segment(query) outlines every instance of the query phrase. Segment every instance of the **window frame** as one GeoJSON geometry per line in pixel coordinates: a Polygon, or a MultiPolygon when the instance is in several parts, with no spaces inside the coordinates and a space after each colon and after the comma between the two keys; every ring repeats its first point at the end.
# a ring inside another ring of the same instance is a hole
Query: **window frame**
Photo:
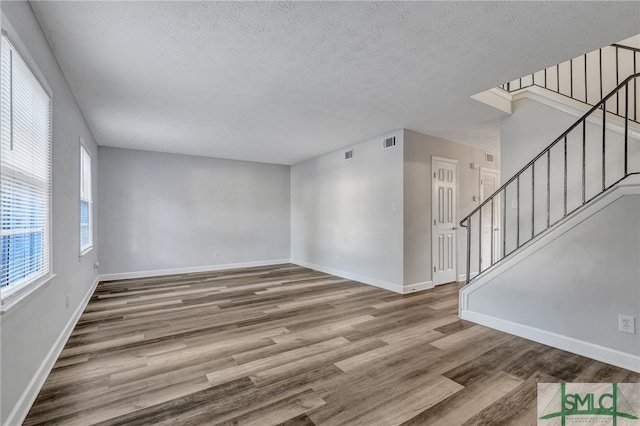
{"type": "Polygon", "coordinates": [[[93,158],[90,151],[86,146],[82,138],[79,138],[80,152],[80,219],[79,223],[80,227],[80,256],[85,255],[93,249],[94,245],[93,230],[94,232],[93,207],[93,186],[92,164],[93,158]],[[82,205],[83,201],[88,203],[88,217],[87,230],[88,240],[87,244],[83,245],[82,238],[82,229],[83,225],[82,216],[82,205]],[[85,169],[87,163],[89,167],[88,174],[88,182],[85,181],[86,176],[85,169]],[[88,191],[84,190],[88,187],[88,191]],[[88,164],[86,161],[88,158],[88,164]]]}
{"type": "Polygon", "coordinates": [[[27,277],[0,289],[0,314],[4,315],[11,309],[26,299],[29,295],[42,288],[52,280],[56,275],[53,271],[53,163],[53,117],[54,101],[53,92],[33,59],[4,14],[0,12],[2,30],[1,34],[2,42],[3,48],[10,48],[13,54],[17,54],[48,97],[49,101],[49,110],[48,129],[49,133],[48,150],[48,197],[44,219],[46,223],[42,237],[47,256],[42,262],[43,272],[31,277],[27,277]]]}

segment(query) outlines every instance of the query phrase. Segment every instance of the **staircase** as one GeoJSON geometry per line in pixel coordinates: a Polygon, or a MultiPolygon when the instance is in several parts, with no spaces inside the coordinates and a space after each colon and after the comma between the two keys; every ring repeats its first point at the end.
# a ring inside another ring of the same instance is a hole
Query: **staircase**
{"type": "MultiPolygon", "coordinates": [[[[640,338],[637,329],[634,334],[618,332],[620,316],[634,317],[636,324],[640,316],[640,124],[639,72],[623,79],[572,125],[460,222],[466,230],[466,285],[460,292],[460,318],[635,371],[640,372],[640,338]]],[[[532,84],[538,84],[532,75],[532,84]]]]}
{"type": "Polygon", "coordinates": [[[629,176],[640,173],[640,126],[634,113],[640,108],[640,97],[637,93],[639,73],[627,77],[577,121],[461,221],[460,226],[467,228],[467,284],[576,212],[629,176]],[[511,208],[507,208],[507,200],[511,200],[511,208]]]}

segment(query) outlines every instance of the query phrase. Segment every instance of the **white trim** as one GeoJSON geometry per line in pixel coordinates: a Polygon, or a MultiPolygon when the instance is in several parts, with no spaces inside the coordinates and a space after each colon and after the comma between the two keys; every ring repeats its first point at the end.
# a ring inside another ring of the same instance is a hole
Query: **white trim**
{"type": "Polygon", "coordinates": [[[37,63],[30,54],[26,47],[9,21],[5,14],[0,12],[1,16],[1,27],[3,31],[6,31],[7,37],[13,46],[15,48],[36,78],[40,83],[45,91],[47,92],[53,103],[53,91],[44,77],[37,64],[37,63]]]}
{"type": "Polygon", "coordinates": [[[512,96],[507,92],[503,90],[497,88],[493,88],[471,96],[471,98],[475,100],[483,103],[493,107],[508,114],[512,114],[512,96]]]}
{"type": "Polygon", "coordinates": [[[598,345],[558,334],[552,332],[505,320],[480,313],[466,310],[460,313],[460,318],[466,320],[501,331],[543,344],[623,368],[640,373],[640,357],[630,354],[621,352],[598,345]]]}
{"type": "Polygon", "coordinates": [[[464,319],[541,343],[634,371],[640,372],[640,357],[624,353],[597,345],[529,326],[490,316],[469,310],[469,297],[473,293],[567,232],[623,196],[640,194],[640,175],[632,175],[608,192],[604,193],[590,204],[545,233],[532,243],[523,247],[512,256],[500,262],[485,274],[460,290],[459,297],[459,317],[464,319]]]}
{"type": "Polygon", "coordinates": [[[226,264],[212,265],[156,270],[138,271],[118,273],[104,274],[99,276],[100,281],[108,281],[124,279],[142,278],[158,276],[184,274],[190,273],[205,272],[229,269],[277,265],[290,263],[290,259],[276,259],[271,260],[226,264]]]}
{"type": "MultiPolygon", "coordinates": [[[[458,282],[465,282],[467,278],[466,273],[464,274],[460,274],[458,277],[458,282]]],[[[478,274],[477,270],[476,272],[473,272],[470,274],[472,278],[478,274]]]]}
{"type": "Polygon", "coordinates": [[[79,169],[80,173],[79,180],[80,191],[79,204],[79,210],[82,210],[81,206],[83,201],[87,202],[88,206],[88,237],[89,241],[86,245],[82,246],[82,217],[79,217],[79,239],[80,247],[79,258],[90,252],[94,246],[94,231],[95,225],[94,221],[93,180],[93,157],[91,152],[87,147],[81,135],[79,138],[80,154],[79,169]],[[86,153],[88,157],[89,175],[89,191],[83,190],[84,187],[87,182],[84,181],[85,175],[85,158],[84,153],[86,153]],[[85,197],[88,191],[89,196],[85,197]]]}
{"type": "MultiPolygon", "coordinates": [[[[487,172],[492,173],[496,175],[497,179],[496,183],[498,189],[500,186],[500,170],[488,167],[480,166],[478,170],[479,170],[479,178],[478,182],[479,188],[479,204],[483,202],[484,198],[482,180],[482,173],[487,172]]],[[[488,196],[493,194],[487,194],[488,196]]]]}
{"type": "Polygon", "coordinates": [[[85,249],[81,251],[80,250],[79,257],[82,257],[87,254],[93,250],[95,246],[94,245],[90,245],[92,246],[89,246],[85,249]]]}
{"type": "MultiPolygon", "coordinates": [[[[495,221],[493,228],[490,228],[491,237],[494,241],[493,253],[489,253],[490,258],[499,258],[502,250],[498,241],[501,241],[500,236],[503,231],[502,228],[502,212],[500,207],[500,203],[493,206],[492,216],[495,221]]],[[[495,179],[495,190],[499,189],[501,184],[501,177],[500,170],[481,166],[479,169],[479,177],[478,181],[479,187],[479,204],[483,203],[487,198],[493,194],[484,194],[483,182],[484,178],[484,174],[493,174],[495,179]]],[[[481,260],[482,258],[482,247],[479,247],[479,253],[481,260]]],[[[505,196],[503,194],[497,197],[505,196]]],[[[482,224],[478,225],[482,228],[482,224]]]]}
{"type": "Polygon", "coordinates": [[[300,260],[295,259],[291,259],[290,263],[301,266],[343,278],[359,282],[388,290],[400,294],[404,294],[404,286],[365,276],[332,268],[314,264],[300,260]]]}
{"type": "Polygon", "coordinates": [[[6,420],[6,425],[22,424],[42,387],[51,371],[84,310],[91,298],[99,282],[99,278],[97,275],[90,288],[87,292],[84,298],[72,315],[54,344],[41,363],[39,367],[24,391],[14,406],[6,420]]]}
{"type": "Polygon", "coordinates": [[[434,288],[435,287],[432,281],[425,281],[427,282],[416,283],[408,285],[405,285],[403,289],[403,294],[407,294],[434,288]]]}
{"type": "MultiPolygon", "coordinates": [[[[434,175],[435,163],[438,161],[451,163],[455,165],[455,196],[453,218],[454,216],[453,229],[454,236],[453,239],[455,245],[454,254],[454,279],[458,275],[459,267],[459,259],[458,236],[457,230],[458,226],[458,220],[457,213],[459,209],[459,173],[459,160],[433,155],[431,157],[430,183],[431,191],[431,198],[430,221],[429,225],[430,233],[431,262],[432,268],[430,272],[432,278],[432,282],[436,283],[435,274],[433,270],[435,263],[436,250],[434,250],[434,245],[435,241],[433,220],[434,222],[437,194],[435,190],[436,179],[434,175]]],[[[445,281],[434,285],[444,284],[450,281],[445,281]]]]}
{"type": "MultiPolygon", "coordinates": [[[[1,14],[2,30],[1,42],[3,50],[14,51],[19,61],[24,63],[27,69],[26,73],[32,76],[36,81],[35,86],[39,86],[44,94],[40,100],[47,105],[48,132],[47,144],[39,150],[39,155],[47,159],[44,171],[39,167],[33,166],[19,172],[15,178],[21,181],[25,180],[35,184],[34,188],[48,201],[41,206],[46,208],[43,215],[44,222],[40,228],[17,230],[7,230],[1,234],[6,235],[12,235],[23,234],[31,231],[42,233],[41,241],[40,266],[41,271],[24,277],[0,290],[1,303],[0,314],[5,314],[9,308],[15,306],[29,295],[49,282],[53,277],[53,252],[52,248],[53,234],[52,208],[53,198],[52,154],[53,144],[53,99],[51,90],[42,76],[38,67],[4,14],[1,14]],[[34,171],[48,173],[44,180],[34,176],[34,171]]],[[[28,271],[29,267],[23,265],[18,269],[28,271]]],[[[28,260],[34,261],[33,256],[27,256],[28,260]]],[[[8,165],[9,169],[15,169],[13,165],[8,165]]],[[[26,161],[24,157],[18,163],[26,161]]],[[[9,110],[14,111],[11,104],[9,110]]],[[[32,78],[25,74],[26,79],[32,78]]]]}
{"type": "Polygon", "coordinates": [[[2,296],[0,303],[0,315],[5,315],[11,311],[12,309],[26,301],[31,294],[43,288],[55,278],[57,274],[49,274],[36,281],[25,285],[6,296],[2,296]]]}

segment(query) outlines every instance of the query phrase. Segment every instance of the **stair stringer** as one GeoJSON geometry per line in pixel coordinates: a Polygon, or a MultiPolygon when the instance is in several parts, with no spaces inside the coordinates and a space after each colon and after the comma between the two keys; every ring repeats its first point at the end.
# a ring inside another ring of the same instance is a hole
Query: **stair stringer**
{"type": "Polygon", "coordinates": [[[553,263],[562,263],[563,248],[577,250],[572,257],[579,256],[581,250],[588,254],[595,246],[582,247],[571,238],[591,226],[589,220],[603,221],[603,214],[608,214],[607,209],[626,211],[615,203],[631,202],[634,209],[626,218],[632,217],[630,228],[624,228],[625,224],[614,222],[611,226],[620,226],[619,233],[629,230],[625,238],[633,243],[634,237],[640,246],[640,175],[631,175],[587,205],[473,280],[460,291],[459,318],[640,373],[640,274],[640,249],[623,252],[624,263],[621,267],[627,269],[624,282],[613,280],[603,282],[600,287],[589,282],[584,272],[594,265],[585,265],[580,270],[570,263],[554,270],[553,263]],[[633,315],[636,319],[636,335],[618,332],[618,314],[633,315]],[[577,291],[568,298],[575,296],[583,309],[575,309],[575,301],[553,298],[567,291],[567,286],[577,291]],[[551,263],[532,266],[533,262],[559,252],[551,263]],[[545,304],[535,305],[536,297],[543,300],[545,304]],[[589,326],[592,330],[581,330],[582,325],[589,326]],[[560,282],[555,282],[552,275],[557,275],[560,282]],[[573,276],[568,283],[566,276],[573,276]],[[537,285],[525,285],[532,281],[537,285]],[[554,324],[547,324],[555,318],[554,324]],[[520,315],[527,318],[515,318],[520,315]]]}

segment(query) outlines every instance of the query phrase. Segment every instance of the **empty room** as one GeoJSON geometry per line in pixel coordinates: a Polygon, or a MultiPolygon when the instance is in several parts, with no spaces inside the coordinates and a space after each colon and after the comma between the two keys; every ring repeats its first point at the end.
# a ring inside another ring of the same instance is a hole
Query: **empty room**
{"type": "Polygon", "coordinates": [[[2,245],[0,279],[0,425],[493,425],[636,424],[640,413],[640,2],[62,1],[2,1],[0,67],[0,208],[2,245]]]}

